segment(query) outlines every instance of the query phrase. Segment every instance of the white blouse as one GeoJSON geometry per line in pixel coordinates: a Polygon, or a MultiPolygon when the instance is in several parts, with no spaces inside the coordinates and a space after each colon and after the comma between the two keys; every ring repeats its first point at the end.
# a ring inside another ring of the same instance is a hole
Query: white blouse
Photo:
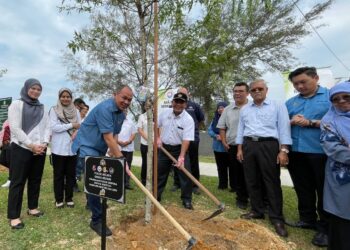
{"type": "MultiPolygon", "coordinates": [[[[76,155],[71,151],[72,141],[71,137],[68,133],[68,130],[73,128],[73,124],[71,123],[66,124],[60,121],[57,116],[56,112],[51,108],[50,112],[49,113],[50,122],[50,126],[52,134],[51,143],[51,152],[54,154],[64,156],[69,156],[76,155]]],[[[81,123],[81,120],[78,109],[77,111],[78,123],[81,123]]]]}
{"type": "Polygon", "coordinates": [[[16,100],[9,106],[8,113],[8,118],[10,126],[11,134],[11,141],[26,149],[30,149],[28,146],[31,144],[38,144],[49,143],[50,137],[50,129],[48,115],[46,111],[44,111],[44,115],[38,125],[34,127],[32,131],[27,135],[22,128],[22,122],[23,100],[16,100]]]}

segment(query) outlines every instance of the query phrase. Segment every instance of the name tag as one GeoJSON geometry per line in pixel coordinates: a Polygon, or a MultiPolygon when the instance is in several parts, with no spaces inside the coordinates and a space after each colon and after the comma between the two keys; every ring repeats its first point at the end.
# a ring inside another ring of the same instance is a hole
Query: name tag
{"type": "Polygon", "coordinates": [[[184,130],[183,129],[183,128],[179,126],[178,125],[178,129],[184,130]]]}

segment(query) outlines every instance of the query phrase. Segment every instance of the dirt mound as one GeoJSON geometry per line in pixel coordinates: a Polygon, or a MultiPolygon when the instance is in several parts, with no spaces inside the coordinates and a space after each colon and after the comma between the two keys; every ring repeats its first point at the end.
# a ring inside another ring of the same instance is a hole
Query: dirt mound
{"type": "MultiPolygon", "coordinates": [[[[204,222],[201,220],[210,214],[195,210],[193,211],[169,205],[166,209],[184,228],[188,233],[198,241],[193,248],[195,250],[200,250],[248,249],[271,250],[277,249],[279,250],[292,248],[284,241],[272,232],[264,227],[248,221],[242,220],[230,220],[219,216],[204,222]]],[[[124,219],[119,226],[113,231],[113,241],[109,240],[107,244],[109,249],[163,250],[173,250],[186,249],[188,242],[172,224],[159,212],[154,216],[150,224],[144,224],[144,211],[138,211],[135,214],[124,219]]]]}

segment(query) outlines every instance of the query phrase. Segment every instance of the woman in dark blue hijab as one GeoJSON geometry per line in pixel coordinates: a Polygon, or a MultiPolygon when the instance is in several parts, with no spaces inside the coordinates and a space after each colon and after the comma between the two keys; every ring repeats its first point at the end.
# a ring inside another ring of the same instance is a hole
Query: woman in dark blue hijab
{"type": "Polygon", "coordinates": [[[213,138],[213,142],[212,146],[217,166],[219,183],[218,184],[218,189],[226,189],[228,185],[228,176],[229,160],[229,156],[222,143],[221,140],[219,133],[219,128],[217,128],[217,124],[224,109],[227,105],[227,103],[225,102],[219,102],[216,109],[213,120],[212,121],[208,128],[208,134],[213,138]]]}

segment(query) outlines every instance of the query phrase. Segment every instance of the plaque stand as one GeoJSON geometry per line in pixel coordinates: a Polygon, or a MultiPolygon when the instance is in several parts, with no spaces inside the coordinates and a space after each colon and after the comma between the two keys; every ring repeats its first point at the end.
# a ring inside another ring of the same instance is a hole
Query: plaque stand
{"type": "Polygon", "coordinates": [[[101,250],[106,250],[106,214],[107,204],[107,200],[106,198],[102,198],[102,223],[101,246],[101,250]]]}

